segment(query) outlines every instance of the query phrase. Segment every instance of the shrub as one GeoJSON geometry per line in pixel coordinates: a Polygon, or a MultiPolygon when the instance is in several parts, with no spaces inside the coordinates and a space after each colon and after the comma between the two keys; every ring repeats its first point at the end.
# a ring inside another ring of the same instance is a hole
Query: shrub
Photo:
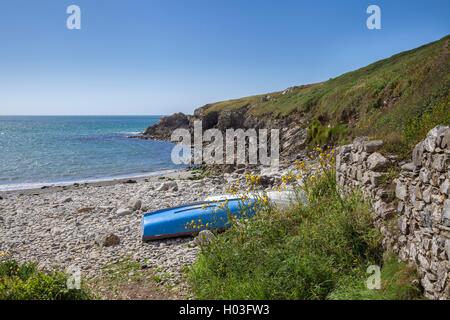
{"type": "Polygon", "coordinates": [[[60,272],[49,272],[49,273],[38,271],[35,263],[28,263],[20,264],[13,260],[8,260],[4,261],[0,261],[0,300],[80,300],[89,299],[90,295],[85,289],[76,290],[67,288],[67,275],[60,272]]]}

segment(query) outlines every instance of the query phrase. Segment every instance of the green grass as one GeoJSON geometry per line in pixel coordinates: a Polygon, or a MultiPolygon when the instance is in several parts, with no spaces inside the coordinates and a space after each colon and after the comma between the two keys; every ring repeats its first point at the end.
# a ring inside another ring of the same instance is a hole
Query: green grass
{"type": "Polygon", "coordinates": [[[303,119],[306,127],[314,120],[319,120],[322,125],[334,127],[346,125],[347,140],[360,135],[366,135],[387,140],[387,149],[402,156],[407,156],[413,144],[424,138],[428,130],[439,124],[450,124],[450,54],[449,45],[450,35],[440,40],[418,48],[398,54],[355,71],[350,72],[321,83],[296,87],[286,93],[278,92],[270,93],[270,99],[265,99],[266,94],[209,104],[199,110],[200,115],[215,111],[233,110],[248,108],[248,113],[258,117],[277,118],[298,115],[303,119]]]}
{"type": "Polygon", "coordinates": [[[4,261],[0,261],[0,300],[84,300],[90,298],[90,293],[84,288],[79,289],[67,289],[67,275],[60,272],[43,272],[39,271],[34,263],[28,263],[20,264],[13,260],[8,260],[4,261]]]}
{"type": "Polygon", "coordinates": [[[417,276],[415,270],[408,266],[403,262],[399,262],[397,258],[391,255],[385,261],[381,270],[381,288],[378,290],[372,290],[368,289],[363,279],[368,276],[367,274],[351,275],[342,279],[335,290],[329,295],[329,299],[336,300],[408,300],[423,299],[421,292],[418,287],[414,282],[417,276]]]}
{"type": "Polygon", "coordinates": [[[198,299],[204,299],[356,299],[379,295],[387,298],[398,299],[417,296],[417,290],[406,285],[388,280],[383,292],[366,293],[364,285],[367,277],[365,273],[369,265],[383,265],[383,276],[404,272],[413,278],[414,274],[400,264],[394,265],[389,259],[385,264],[382,257],[381,236],[372,223],[370,206],[357,193],[342,199],[336,190],[335,179],[332,171],[327,171],[324,175],[307,185],[308,205],[299,204],[286,211],[264,210],[247,222],[238,224],[219,236],[207,247],[202,249],[200,256],[188,273],[188,278],[198,299]]]}

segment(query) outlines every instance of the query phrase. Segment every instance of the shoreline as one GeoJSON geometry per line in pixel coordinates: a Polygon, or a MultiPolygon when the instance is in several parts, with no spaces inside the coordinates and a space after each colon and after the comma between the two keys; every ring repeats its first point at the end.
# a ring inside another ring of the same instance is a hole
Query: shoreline
{"type": "Polygon", "coordinates": [[[109,177],[94,179],[86,179],[63,182],[64,181],[58,182],[38,183],[25,183],[13,185],[0,185],[0,195],[4,195],[22,193],[20,194],[29,193],[41,193],[45,191],[60,190],[66,190],[72,188],[83,186],[103,186],[126,183],[131,180],[133,181],[140,182],[151,179],[158,178],[158,179],[165,178],[171,178],[175,179],[190,175],[191,168],[183,168],[181,169],[170,169],[140,174],[121,175],[116,177],[109,177]]]}

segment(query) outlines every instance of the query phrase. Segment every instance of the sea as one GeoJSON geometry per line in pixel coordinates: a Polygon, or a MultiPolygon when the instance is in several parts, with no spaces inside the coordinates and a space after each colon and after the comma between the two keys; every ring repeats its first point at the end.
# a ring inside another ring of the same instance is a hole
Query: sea
{"type": "Polygon", "coordinates": [[[180,169],[180,165],[175,165],[171,160],[171,153],[173,146],[171,142],[134,139],[128,137],[144,132],[145,128],[159,121],[160,116],[0,116],[0,191],[16,190],[36,188],[44,186],[91,182],[156,175],[180,169]]]}

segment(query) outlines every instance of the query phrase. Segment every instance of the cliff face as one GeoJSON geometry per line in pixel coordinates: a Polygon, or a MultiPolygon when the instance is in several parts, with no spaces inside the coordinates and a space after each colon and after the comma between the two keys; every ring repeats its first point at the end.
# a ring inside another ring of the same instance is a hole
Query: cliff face
{"type": "Polygon", "coordinates": [[[144,136],[149,138],[168,139],[174,128],[192,128],[193,120],[202,120],[204,129],[215,128],[223,131],[229,128],[268,128],[276,128],[281,130],[282,154],[293,156],[306,145],[306,131],[310,128],[309,144],[322,144],[351,141],[356,136],[364,135],[374,138],[382,138],[389,152],[407,152],[419,141],[424,138],[428,130],[439,124],[450,124],[450,52],[449,48],[450,35],[440,40],[410,51],[404,52],[325,82],[289,88],[283,91],[208,104],[195,110],[194,114],[190,116],[178,113],[162,119],[160,123],[146,130],[144,136]]]}

